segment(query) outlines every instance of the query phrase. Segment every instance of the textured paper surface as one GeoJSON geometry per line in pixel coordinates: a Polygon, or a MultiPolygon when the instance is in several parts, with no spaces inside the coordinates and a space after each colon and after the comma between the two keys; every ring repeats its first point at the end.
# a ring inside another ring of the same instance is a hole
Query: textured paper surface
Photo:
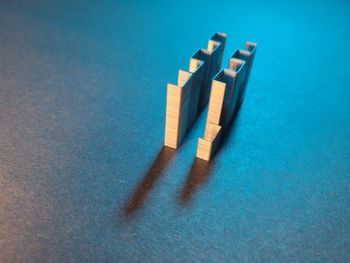
{"type": "Polygon", "coordinates": [[[263,3],[251,1],[192,2],[186,1],[157,2],[149,1],[27,1],[0,1],[0,262],[305,262],[350,262],[349,248],[350,224],[349,192],[350,156],[350,108],[349,47],[350,3],[346,1],[289,1],[270,1],[263,3]],[[248,39],[259,44],[241,112],[229,136],[211,164],[194,160],[198,136],[203,136],[206,111],[201,114],[179,151],[161,150],[164,131],[166,83],[176,81],[178,69],[187,67],[189,57],[217,31],[228,33],[223,62],[226,67],[230,55],[248,39]]]}

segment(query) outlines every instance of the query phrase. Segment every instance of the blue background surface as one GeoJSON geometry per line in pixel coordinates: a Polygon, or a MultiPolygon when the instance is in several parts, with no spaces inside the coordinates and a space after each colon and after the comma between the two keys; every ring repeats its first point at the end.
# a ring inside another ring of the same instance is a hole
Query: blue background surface
{"type": "Polygon", "coordinates": [[[0,4],[0,262],[281,262],[350,262],[350,80],[349,76],[350,2],[346,1],[178,1],[18,1],[2,0],[0,4]],[[202,113],[180,149],[175,152],[161,151],[164,131],[166,83],[176,81],[178,68],[186,69],[190,57],[197,49],[206,47],[207,40],[217,31],[227,32],[228,36],[222,65],[227,66],[229,56],[247,40],[258,42],[258,48],[245,99],[232,131],[209,167],[194,162],[197,138],[203,135],[206,112],[202,113]]]}

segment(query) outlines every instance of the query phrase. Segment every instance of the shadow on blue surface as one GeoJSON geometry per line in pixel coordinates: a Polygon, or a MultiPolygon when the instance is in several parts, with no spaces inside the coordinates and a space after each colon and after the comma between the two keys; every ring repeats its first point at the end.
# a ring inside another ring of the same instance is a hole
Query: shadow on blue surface
{"type": "MultiPolygon", "coordinates": [[[[178,200],[181,205],[188,205],[192,197],[194,192],[204,183],[209,179],[211,170],[213,168],[215,160],[215,156],[209,161],[207,161],[197,158],[193,160],[191,168],[188,174],[185,182],[182,188],[178,197],[178,200]]],[[[222,135],[222,139],[219,146],[216,155],[222,147],[233,134],[234,133],[235,123],[239,115],[239,112],[242,105],[243,97],[237,106],[237,107],[228,126],[228,129],[224,131],[222,135]]]]}
{"type": "MultiPolygon", "coordinates": [[[[172,159],[176,151],[177,150],[164,146],[163,146],[150,167],[123,208],[123,215],[127,217],[131,217],[135,215],[137,211],[141,208],[147,197],[147,196],[152,189],[156,181],[161,177],[162,173],[172,159]]],[[[213,166],[215,157],[210,162],[197,158],[193,160],[191,168],[187,176],[186,182],[180,191],[178,199],[181,205],[188,205],[194,192],[198,189],[198,187],[208,180],[211,169],[213,166]]],[[[240,103],[234,113],[228,129],[223,134],[218,151],[219,151],[229,136],[233,132],[235,123],[242,103],[240,103]]]]}
{"type": "Polygon", "coordinates": [[[208,161],[210,162],[197,158],[196,157],[193,161],[191,168],[187,176],[186,181],[180,192],[178,199],[179,203],[182,205],[188,205],[194,192],[195,192],[197,188],[208,180],[210,173],[210,171],[213,165],[213,161],[208,161]]]}
{"type": "Polygon", "coordinates": [[[156,182],[160,177],[165,168],[166,168],[173,157],[176,150],[165,146],[163,146],[159,152],[157,156],[150,167],[137,187],[124,207],[123,211],[125,216],[133,216],[138,209],[141,208],[148,194],[151,190],[156,182]]]}

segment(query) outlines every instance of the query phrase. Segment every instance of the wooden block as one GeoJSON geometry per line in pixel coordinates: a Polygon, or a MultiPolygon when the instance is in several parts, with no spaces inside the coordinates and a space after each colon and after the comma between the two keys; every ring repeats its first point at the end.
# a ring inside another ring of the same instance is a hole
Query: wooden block
{"type": "Polygon", "coordinates": [[[226,123],[227,116],[232,112],[233,105],[232,99],[235,95],[235,91],[234,86],[237,75],[236,71],[227,70],[223,69],[215,76],[212,82],[211,90],[206,123],[205,133],[206,135],[208,124],[211,123],[222,126],[226,123]]]}
{"type": "Polygon", "coordinates": [[[203,77],[203,81],[201,85],[200,96],[198,107],[198,112],[202,111],[205,106],[207,105],[209,98],[211,81],[213,77],[217,74],[221,67],[222,59],[223,54],[227,35],[223,33],[215,33],[208,42],[207,49],[202,49],[197,51],[192,57],[204,61],[203,77]]]}
{"type": "Polygon", "coordinates": [[[209,77],[211,78],[220,68],[226,35],[222,33],[217,33],[209,40],[207,50],[200,50],[193,55],[190,60],[188,71],[179,70],[178,85],[168,84],[167,89],[167,98],[164,145],[173,148],[178,148],[188,130],[198,115],[199,104],[202,103],[203,105],[207,103],[208,99],[207,97],[204,101],[201,97],[203,91],[208,89],[207,85],[209,77]]]}
{"type": "Polygon", "coordinates": [[[216,140],[218,136],[220,131],[221,131],[221,126],[211,123],[209,123],[208,126],[207,130],[204,137],[207,140],[212,141],[216,140]]]}
{"type": "Polygon", "coordinates": [[[221,134],[229,128],[236,106],[238,99],[238,94],[240,87],[243,83],[242,78],[246,62],[237,59],[230,62],[230,64],[234,70],[229,70],[223,69],[216,75],[212,81],[210,97],[207,116],[204,138],[199,138],[198,143],[196,157],[209,161],[216,151],[220,144],[221,134]]]}
{"type": "Polygon", "coordinates": [[[210,123],[209,123],[207,127],[207,131],[203,139],[201,138],[198,139],[198,145],[196,155],[196,157],[204,160],[209,161],[218,148],[221,134],[221,126],[210,123]]]}
{"type": "MultiPolygon", "coordinates": [[[[246,42],[245,46],[245,50],[238,50],[231,56],[228,67],[230,69],[223,69],[212,79],[211,86],[209,103],[204,136],[204,138],[199,138],[198,143],[196,157],[209,161],[219,146],[221,134],[227,132],[233,119],[235,113],[242,101],[249,77],[250,71],[256,50],[256,44],[252,42],[246,42]]],[[[208,42],[208,50],[214,49],[217,44],[214,40],[208,42]]]]}
{"type": "Polygon", "coordinates": [[[224,102],[224,99],[226,87],[226,83],[221,82],[214,79],[212,82],[212,86],[207,115],[205,134],[209,123],[212,123],[218,125],[220,122],[221,115],[224,102]]]}
{"type": "Polygon", "coordinates": [[[164,145],[175,149],[179,146],[180,139],[184,132],[182,128],[182,131],[180,125],[187,117],[182,112],[187,110],[188,104],[188,100],[189,88],[191,84],[191,79],[192,73],[187,72],[179,69],[178,80],[178,85],[170,84],[167,85],[167,92],[166,113],[165,136],[164,145]]]}

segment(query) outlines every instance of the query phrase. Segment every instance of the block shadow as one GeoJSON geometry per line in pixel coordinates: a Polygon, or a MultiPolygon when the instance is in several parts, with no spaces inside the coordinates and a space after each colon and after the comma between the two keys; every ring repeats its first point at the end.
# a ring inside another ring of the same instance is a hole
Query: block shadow
{"type": "Polygon", "coordinates": [[[182,188],[179,193],[178,200],[181,205],[188,205],[190,202],[194,193],[199,187],[199,186],[203,184],[208,180],[210,171],[213,163],[212,161],[209,162],[195,157],[195,159],[193,160],[191,168],[188,174],[185,182],[182,188]]]}
{"type": "Polygon", "coordinates": [[[145,201],[149,193],[152,189],[157,180],[160,178],[165,168],[166,168],[173,157],[176,150],[165,146],[163,146],[160,150],[157,156],[148,170],[145,174],[143,178],[138,185],[131,195],[131,196],[126,203],[123,208],[123,216],[131,217],[135,215],[137,211],[141,208],[145,201]]]}
{"type": "Polygon", "coordinates": [[[242,102],[240,102],[234,112],[231,120],[229,124],[227,129],[223,132],[222,137],[217,150],[213,157],[210,161],[206,161],[199,158],[195,157],[192,163],[191,169],[190,169],[185,182],[182,187],[179,194],[178,199],[179,203],[184,206],[189,204],[195,191],[202,185],[209,180],[211,171],[214,165],[216,156],[223,146],[228,140],[234,134],[235,124],[239,116],[240,109],[242,105],[242,102]]]}

